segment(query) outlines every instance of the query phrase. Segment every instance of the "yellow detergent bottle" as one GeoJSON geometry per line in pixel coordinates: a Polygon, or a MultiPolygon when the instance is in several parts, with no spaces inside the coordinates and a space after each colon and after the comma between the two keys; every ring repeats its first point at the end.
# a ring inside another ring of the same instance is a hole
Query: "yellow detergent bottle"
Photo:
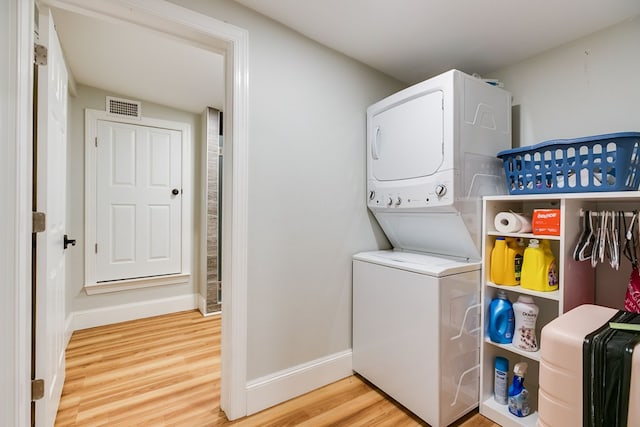
{"type": "Polygon", "coordinates": [[[558,281],[555,258],[550,248],[550,242],[546,241],[541,241],[532,238],[529,242],[529,246],[525,249],[521,274],[521,287],[524,288],[539,291],[555,291],[558,287],[558,281]]]}
{"type": "Polygon", "coordinates": [[[514,286],[519,284],[516,273],[516,264],[518,253],[513,239],[508,240],[503,237],[497,237],[491,254],[490,273],[490,279],[494,284],[510,286],[514,286]]]}

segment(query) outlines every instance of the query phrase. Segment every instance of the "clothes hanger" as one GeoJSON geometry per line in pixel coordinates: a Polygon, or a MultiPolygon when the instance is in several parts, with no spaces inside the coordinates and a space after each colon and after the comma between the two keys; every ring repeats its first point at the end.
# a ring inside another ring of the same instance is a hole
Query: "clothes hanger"
{"type": "Polygon", "coordinates": [[[596,214],[598,219],[595,222],[596,227],[595,228],[594,237],[595,235],[594,244],[591,253],[591,265],[594,269],[597,266],[598,262],[604,255],[604,235],[603,222],[604,220],[602,211],[596,214]]]}
{"type": "Polygon", "coordinates": [[[620,269],[619,268],[619,236],[617,220],[618,221],[617,213],[613,211],[610,212],[609,243],[609,254],[610,266],[616,270],[620,269]]]}
{"type": "Polygon", "coordinates": [[[600,229],[598,249],[598,258],[600,263],[603,263],[605,260],[605,250],[607,246],[609,230],[608,225],[609,216],[609,212],[605,211],[600,211],[600,229]]]}
{"type": "Polygon", "coordinates": [[[634,210],[630,223],[629,228],[627,228],[626,223],[626,218],[623,216],[624,227],[625,231],[624,235],[626,240],[625,245],[623,251],[624,256],[631,262],[633,268],[637,268],[638,263],[637,256],[636,241],[635,236],[633,232],[633,228],[636,222],[638,214],[638,211],[634,210]]]}
{"type": "Polygon", "coordinates": [[[592,248],[595,238],[593,231],[591,212],[592,211],[586,210],[584,212],[582,226],[582,232],[577,245],[576,245],[573,256],[574,260],[579,261],[584,261],[590,259],[593,248],[592,248]]]}

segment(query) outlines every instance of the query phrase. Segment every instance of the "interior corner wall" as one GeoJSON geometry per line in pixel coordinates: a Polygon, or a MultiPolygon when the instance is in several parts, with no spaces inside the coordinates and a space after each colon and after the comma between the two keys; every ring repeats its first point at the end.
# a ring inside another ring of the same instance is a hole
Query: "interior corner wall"
{"type": "MultiPolygon", "coordinates": [[[[160,286],[94,295],[87,295],[84,290],[84,214],[84,197],[85,133],[84,115],[85,109],[105,110],[105,96],[113,96],[130,99],[126,94],[117,94],[84,85],[77,85],[77,97],[69,97],[69,133],[67,166],[68,201],[67,199],[68,235],[79,243],[67,251],[67,281],[66,300],[67,316],[73,313],[95,310],[104,310],[129,304],[144,304],[154,300],[160,300],[197,294],[196,280],[198,272],[199,240],[195,234],[192,240],[192,263],[191,268],[192,280],[189,284],[160,286]]],[[[200,182],[199,175],[201,168],[198,161],[193,160],[200,158],[201,138],[201,119],[199,115],[140,100],[142,104],[142,116],[187,123],[191,126],[193,189],[194,195],[200,194],[200,182]]],[[[199,224],[200,215],[196,205],[193,224],[199,224]]]]}
{"type": "Polygon", "coordinates": [[[576,137],[622,131],[640,130],[640,86],[638,82],[640,31],[640,16],[551,50],[485,76],[500,79],[513,96],[514,120],[518,120],[513,127],[514,146],[525,146],[552,139],[576,137]]]}
{"type": "Polygon", "coordinates": [[[366,208],[365,184],[365,154],[366,108],[376,101],[407,86],[354,60],[318,44],[283,26],[234,2],[226,0],[171,0],[176,4],[249,30],[249,117],[248,308],[248,342],[247,379],[253,380],[340,352],[351,349],[351,256],[360,251],[388,247],[388,242],[366,208]]]}
{"type": "MultiPolygon", "coordinates": [[[[624,131],[640,131],[640,86],[638,82],[640,34],[640,16],[630,20],[497,71],[485,77],[499,78],[513,95],[514,112],[513,135],[515,147],[530,145],[552,139],[578,137],[624,131]]],[[[596,304],[621,309],[630,273],[630,265],[623,256],[620,271],[612,270],[606,263],[596,268],[596,304]]]]}

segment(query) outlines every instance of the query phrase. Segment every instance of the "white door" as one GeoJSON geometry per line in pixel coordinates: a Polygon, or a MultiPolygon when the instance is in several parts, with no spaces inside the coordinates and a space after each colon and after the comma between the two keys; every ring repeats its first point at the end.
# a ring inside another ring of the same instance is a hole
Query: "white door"
{"type": "Polygon", "coordinates": [[[180,131],[101,120],[97,122],[96,207],[97,242],[96,277],[98,282],[181,273],[182,254],[181,193],[182,136],[180,131]]]}
{"type": "Polygon", "coordinates": [[[68,74],[51,15],[47,13],[40,16],[40,44],[48,47],[47,66],[39,66],[38,77],[37,163],[36,178],[37,210],[46,214],[46,231],[37,234],[36,258],[35,321],[35,376],[45,381],[45,394],[43,399],[36,402],[36,426],[41,427],[50,426],[54,424],[65,376],[65,338],[65,262],[64,241],[66,218],[67,92],[68,74]]]}

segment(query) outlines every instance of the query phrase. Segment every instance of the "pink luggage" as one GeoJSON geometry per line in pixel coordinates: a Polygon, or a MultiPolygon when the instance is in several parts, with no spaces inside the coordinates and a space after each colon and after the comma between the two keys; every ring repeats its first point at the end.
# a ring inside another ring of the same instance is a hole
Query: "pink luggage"
{"type": "MultiPolygon", "coordinates": [[[[541,338],[541,352],[539,378],[538,427],[583,427],[583,343],[584,337],[605,324],[618,310],[594,305],[582,305],[553,320],[542,329],[541,338]]],[[[630,396],[629,394],[628,427],[640,427],[640,347],[633,352],[630,396]]]]}

